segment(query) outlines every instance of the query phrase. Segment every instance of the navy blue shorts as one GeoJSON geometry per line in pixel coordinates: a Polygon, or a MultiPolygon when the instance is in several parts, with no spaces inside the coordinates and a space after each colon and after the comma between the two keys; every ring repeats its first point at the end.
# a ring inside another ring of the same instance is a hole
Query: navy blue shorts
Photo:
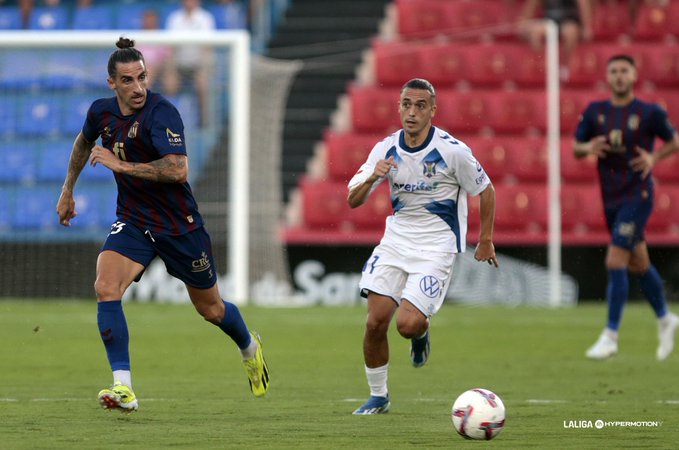
{"type": "Polygon", "coordinates": [[[644,235],[645,228],[653,208],[652,195],[649,199],[636,201],[627,203],[619,207],[606,209],[605,212],[608,228],[611,234],[611,241],[613,245],[632,251],[637,244],[645,239],[644,235]]]}
{"type": "MultiPolygon", "coordinates": [[[[192,287],[204,289],[212,287],[217,281],[210,237],[203,227],[183,235],[177,236],[155,233],[141,229],[132,224],[119,221],[113,224],[101,251],[108,250],[114,251],[142,265],[146,268],[156,256],[160,257],[165,264],[168,273],[192,287]]],[[[141,279],[141,275],[135,281],[141,279]]]]}

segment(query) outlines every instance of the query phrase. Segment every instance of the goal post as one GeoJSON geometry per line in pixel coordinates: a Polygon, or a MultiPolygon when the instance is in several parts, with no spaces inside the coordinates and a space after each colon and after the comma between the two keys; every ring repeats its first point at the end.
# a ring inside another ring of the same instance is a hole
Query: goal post
{"type": "MultiPolygon", "coordinates": [[[[211,101],[228,105],[212,124],[195,133],[196,141],[204,145],[218,145],[222,136],[228,136],[228,212],[221,214],[230,222],[226,227],[228,238],[227,265],[230,279],[228,296],[236,302],[245,303],[249,297],[249,258],[250,200],[249,196],[250,174],[249,162],[250,148],[250,36],[246,31],[238,30],[207,33],[125,30],[111,31],[50,31],[46,32],[0,31],[0,52],[7,53],[35,52],[39,58],[54,50],[85,51],[96,49],[112,52],[119,37],[124,36],[135,40],[138,45],[160,45],[174,47],[191,45],[225,49],[228,61],[223,65],[223,79],[213,80],[211,84],[217,91],[210,91],[211,101]],[[226,130],[221,130],[227,122],[226,130]]],[[[18,229],[19,225],[9,223],[3,228],[0,223],[0,245],[14,245],[15,252],[18,247],[16,242],[64,241],[63,234],[54,229],[18,229]]],[[[0,140],[6,143],[7,153],[2,157],[21,151],[23,137],[15,130],[9,130],[0,136],[0,140]]],[[[14,195],[18,187],[10,181],[3,181],[0,186],[5,191],[2,196],[14,195]]],[[[2,54],[5,67],[0,69],[4,74],[11,70],[11,56],[2,54]]],[[[41,88],[23,86],[24,96],[29,97],[41,88]]],[[[101,87],[105,88],[106,61],[97,76],[101,75],[101,87]]],[[[13,276],[9,271],[3,271],[0,275],[2,283],[13,276]]],[[[187,125],[187,142],[191,144],[191,126],[187,125]]],[[[17,296],[16,292],[3,291],[2,296],[17,296]]],[[[24,71],[40,71],[38,67],[25,67],[24,71]]],[[[0,88],[8,93],[13,89],[12,85],[0,88]]],[[[7,210],[20,206],[17,199],[7,210]]],[[[3,108],[14,108],[11,103],[3,103],[3,108]]],[[[99,234],[98,239],[103,240],[106,234],[99,234]]],[[[14,267],[19,272],[26,268],[14,267]]],[[[11,113],[5,110],[3,118],[11,113]]],[[[92,95],[91,102],[98,97],[92,95]]]]}

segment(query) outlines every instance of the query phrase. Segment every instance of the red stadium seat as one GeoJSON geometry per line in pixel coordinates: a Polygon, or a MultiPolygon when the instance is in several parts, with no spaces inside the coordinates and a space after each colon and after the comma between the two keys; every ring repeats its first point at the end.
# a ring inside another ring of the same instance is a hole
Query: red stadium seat
{"type": "Polygon", "coordinates": [[[382,182],[370,196],[366,202],[358,208],[350,209],[349,218],[357,231],[369,229],[384,229],[386,217],[393,213],[392,205],[388,182],[382,182]]]}
{"type": "Polygon", "coordinates": [[[573,150],[574,137],[565,137],[561,139],[561,172],[564,183],[581,183],[590,185],[596,183],[598,178],[597,171],[597,159],[593,157],[589,157],[581,159],[575,158],[573,150]]]}
{"type": "Polygon", "coordinates": [[[475,157],[480,163],[490,178],[495,183],[500,183],[507,174],[507,168],[508,152],[505,140],[497,137],[487,138],[475,136],[471,136],[468,138],[461,138],[472,150],[475,157]]]}
{"type": "Polygon", "coordinates": [[[544,235],[547,223],[547,204],[546,191],[544,185],[523,183],[518,185],[496,185],[496,211],[495,224],[498,231],[517,233],[529,236],[544,235]]]}
{"type": "Polygon", "coordinates": [[[420,56],[419,61],[426,78],[438,88],[450,86],[460,81],[469,79],[469,69],[472,65],[469,60],[470,58],[469,46],[457,42],[455,43],[429,43],[419,47],[420,56]]]}
{"type": "Polygon", "coordinates": [[[351,104],[352,123],[355,130],[362,132],[386,133],[401,127],[398,109],[399,99],[399,89],[381,89],[376,87],[364,86],[350,86],[348,91],[351,104]]]}
{"type": "Polygon", "coordinates": [[[561,92],[560,107],[560,126],[562,135],[568,135],[572,136],[576,128],[582,114],[590,102],[597,99],[593,93],[589,91],[569,90],[564,90],[561,92]]]}
{"type": "Polygon", "coordinates": [[[507,170],[519,183],[530,182],[545,183],[547,179],[547,165],[548,157],[545,140],[541,137],[508,137],[502,140],[508,149],[507,160],[507,170]]]}
{"type": "Polygon", "coordinates": [[[347,202],[347,188],[345,183],[320,180],[303,180],[300,184],[303,202],[303,215],[304,225],[310,229],[325,230],[330,230],[344,228],[349,224],[349,215],[350,209],[347,202]]]}
{"type": "Polygon", "coordinates": [[[324,141],[327,152],[327,162],[328,174],[332,180],[346,182],[355,174],[358,169],[365,161],[370,151],[375,144],[385,136],[380,135],[349,133],[343,133],[325,132],[324,141]]]}
{"type": "Polygon", "coordinates": [[[640,71],[640,79],[652,82],[656,87],[661,88],[675,87],[679,86],[679,48],[674,46],[649,44],[644,46],[644,64],[640,71]]]}
{"type": "Polygon", "coordinates": [[[605,81],[606,69],[606,64],[609,52],[598,45],[590,44],[584,44],[577,47],[573,53],[568,63],[568,67],[569,75],[565,85],[569,87],[591,87],[597,84],[605,81]]]}
{"type": "Polygon", "coordinates": [[[437,94],[437,110],[434,122],[454,134],[458,134],[462,132],[478,132],[483,128],[489,126],[489,117],[491,114],[487,99],[488,95],[482,91],[467,92],[447,91],[439,91],[437,94]]]}
{"type": "MultiPolygon", "coordinates": [[[[599,186],[595,184],[584,185],[580,184],[567,184],[562,185],[561,197],[561,217],[563,234],[569,235],[568,239],[586,242],[594,242],[603,240],[607,232],[599,186]]],[[[565,235],[563,241],[567,240],[565,235]]]]}
{"type": "Polygon", "coordinates": [[[406,80],[418,77],[427,78],[425,73],[422,72],[423,68],[427,68],[427,65],[420,62],[420,45],[410,42],[391,42],[375,41],[372,46],[374,52],[376,79],[379,86],[396,86],[400,88],[406,80]]]}
{"type": "Polygon", "coordinates": [[[521,133],[530,130],[544,130],[546,127],[546,98],[544,92],[527,90],[519,92],[511,92],[501,91],[486,93],[486,99],[490,113],[487,117],[489,124],[496,132],[503,133],[521,133]]]}
{"type": "Polygon", "coordinates": [[[633,37],[635,41],[646,40],[658,41],[663,39],[671,33],[670,23],[673,21],[670,15],[670,9],[667,5],[653,4],[649,4],[646,2],[639,2],[639,6],[634,23],[633,37]]]}
{"type": "Polygon", "coordinates": [[[623,3],[614,1],[612,2],[598,2],[593,9],[593,20],[592,27],[595,40],[614,40],[629,33],[630,29],[630,20],[629,13],[623,3]]]}
{"type": "Polygon", "coordinates": [[[467,66],[469,74],[469,80],[473,86],[502,86],[508,82],[514,82],[522,86],[545,86],[545,74],[544,53],[533,50],[530,46],[522,43],[493,43],[491,44],[472,44],[467,47],[469,54],[474,56],[474,63],[467,66]]]}
{"type": "Polygon", "coordinates": [[[653,169],[653,176],[660,180],[661,188],[667,184],[675,184],[679,186],[679,155],[675,154],[658,162],[653,169]]]}
{"type": "Polygon", "coordinates": [[[647,229],[649,233],[664,234],[679,236],[679,187],[675,186],[661,186],[656,189],[654,204],[654,210],[647,225],[647,229]]]}
{"type": "Polygon", "coordinates": [[[399,34],[406,37],[421,38],[443,35],[454,36],[460,38],[468,38],[476,40],[491,35],[507,37],[516,35],[514,29],[510,24],[516,17],[517,9],[493,0],[477,0],[473,2],[459,1],[421,0],[397,0],[398,22],[399,34]]]}
{"type": "Polygon", "coordinates": [[[645,93],[640,97],[647,101],[656,102],[666,110],[672,123],[676,125],[679,121],[679,92],[675,90],[664,90],[662,91],[657,91],[650,93],[645,93]]]}

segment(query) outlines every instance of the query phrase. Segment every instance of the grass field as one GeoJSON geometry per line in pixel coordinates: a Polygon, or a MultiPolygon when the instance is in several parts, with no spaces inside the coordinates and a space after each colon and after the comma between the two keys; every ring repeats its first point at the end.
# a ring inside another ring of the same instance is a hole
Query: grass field
{"type": "Polygon", "coordinates": [[[190,306],[128,303],[126,310],[131,331],[134,384],[141,410],[129,416],[101,410],[96,400],[97,391],[112,382],[97,330],[94,302],[50,302],[0,301],[0,308],[0,449],[263,449],[318,449],[497,448],[526,449],[678,448],[679,444],[679,351],[662,364],[655,361],[656,327],[651,311],[645,304],[632,304],[625,310],[619,355],[606,362],[587,361],[582,354],[599,334],[605,312],[602,304],[559,310],[523,308],[479,308],[445,305],[432,323],[432,353],[428,364],[419,370],[410,367],[408,357],[409,343],[391,330],[391,360],[389,382],[393,410],[380,416],[352,416],[350,412],[369,396],[362,365],[361,343],[366,310],[362,307],[286,309],[242,308],[249,325],[261,333],[272,376],[272,386],[265,399],[252,398],[235,346],[215,327],[203,322],[190,306]],[[449,412],[456,395],[471,387],[486,387],[501,395],[507,408],[507,425],[499,436],[489,443],[466,441],[453,432],[449,412]],[[571,422],[596,421],[660,421],[661,426],[609,426],[602,428],[567,428],[571,422]]]}

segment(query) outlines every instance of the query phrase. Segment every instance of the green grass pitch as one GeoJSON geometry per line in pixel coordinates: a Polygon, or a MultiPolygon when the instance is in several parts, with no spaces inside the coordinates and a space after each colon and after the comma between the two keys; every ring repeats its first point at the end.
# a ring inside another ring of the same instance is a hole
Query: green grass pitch
{"type": "Polygon", "coordinates": [[[679,436],[679,350],[663,363],[655,361],[656,324],[648,305],[633,303],[626,308],[618,355],[609,361],[594,362],[584,359],[584,351],[599,334],[606,311],[601,303],[561,309],[444,306],[432,321],[432,354],[426,367],[413,369],[408,360],[409,342],[399,337],[392,326],[389,384],[392,401],[391,413],[379,416],[352,416],[350,412],[369,396],[364,374],[361,347],[366,307],[265,308],[245,307],[242,313],[252,328],[260,332],[272,376],[270,392],[261,400],[251,396],[236,347],[215,327],[203,322],[189,305],[126,304],[126,311],[130,328],[134,387],[140,402],[139,412],[127,416],[99,409],[95,394],[112,380],[98,334],[94,301],[51,302],[0,301],[0,449],[354,449],[477,448],[488,445],[496,448],[525,449],[677,448],[679,436]],[[471,387],[487,387],[501,396],[507,408],[506,428],[490,443],[463,440],[452,428],[449,411],[457,395],[471,387]],[[601,429],[584,427],[595,420],[631,422],[658,422],[659,426],[608,426],[601,429]]]}

